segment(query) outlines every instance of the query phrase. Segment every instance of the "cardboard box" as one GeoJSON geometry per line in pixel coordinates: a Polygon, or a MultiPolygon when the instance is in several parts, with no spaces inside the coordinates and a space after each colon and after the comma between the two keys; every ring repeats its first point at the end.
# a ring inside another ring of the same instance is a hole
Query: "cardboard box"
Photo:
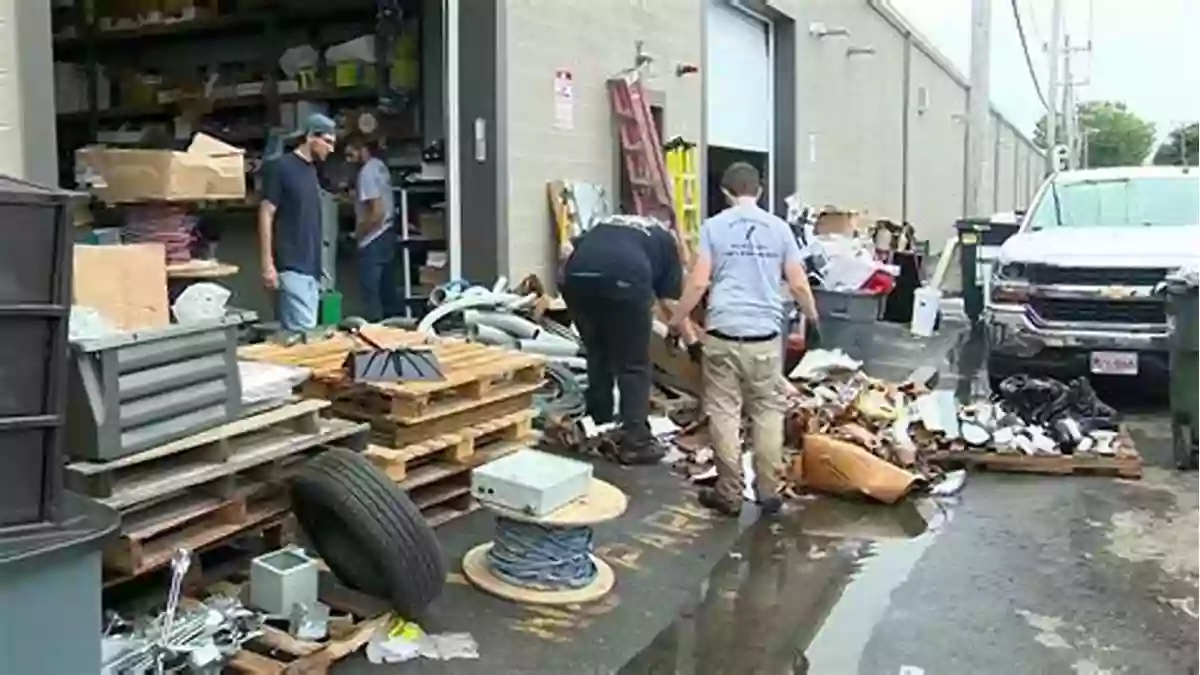
{"type": "Polygon", "coordinates": [[[156,201],[242,200],[246,196],[244,151],[204,134],[197,134],[186,152],[90,147],[77,150],[76,163],[86,167],[94,195],[109,203],[156,201]]]}
{"type": "Polygon", "coordinates": [[[449,282],[449,269],[445,267],[437,267],[426,265],[420,268],[419,273],[419,283],[423,286],[435,287],[449,282]]]}
{"type": "Polygon", "coordinates": [[[163,244],[131,244],[90,246],[78,245],[74,247],[73,282],[74,304],[93,309],[114,327],[126,331],[170,325],[165,254],[163,244]]]}

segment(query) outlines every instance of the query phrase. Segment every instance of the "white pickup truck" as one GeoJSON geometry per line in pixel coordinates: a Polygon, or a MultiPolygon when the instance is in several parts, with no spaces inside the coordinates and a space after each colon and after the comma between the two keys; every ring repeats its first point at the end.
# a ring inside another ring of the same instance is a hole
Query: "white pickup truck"
{"type": "Polygon", "coordinates": [[[1082,375],[1163,377],[1167,374],[1167,328],[1164,301],[1151,292],[1170,270],[1200,258],[1200,171],[1179,167],[1130,167],[1074,171],[1055,174],[1041,186],[1018,232],[1005,242],[994,265],[983,318],[987,336],[989,376],[994,384],[1013,373],[1045,374],[1064,381],[1082,375]]]}

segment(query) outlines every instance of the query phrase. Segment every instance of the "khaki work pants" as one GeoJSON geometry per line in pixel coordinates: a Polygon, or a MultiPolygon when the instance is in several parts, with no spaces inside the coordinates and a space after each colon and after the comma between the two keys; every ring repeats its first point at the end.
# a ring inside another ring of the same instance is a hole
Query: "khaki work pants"
{"type": "Polygon", "coordinates": [[[703,352],[704,408],[709,420],[709,427],[718,473],[716,490],[722,498],[736,504],[741,503],[743,487],[741,428],[744,410],[751,423],[750,432],[758,499],[775,496],[780,490],[783,456],[785,403],[783,392],[782,351],[779,339],[762,342],[734,342],[705,334],[703,352]]]}

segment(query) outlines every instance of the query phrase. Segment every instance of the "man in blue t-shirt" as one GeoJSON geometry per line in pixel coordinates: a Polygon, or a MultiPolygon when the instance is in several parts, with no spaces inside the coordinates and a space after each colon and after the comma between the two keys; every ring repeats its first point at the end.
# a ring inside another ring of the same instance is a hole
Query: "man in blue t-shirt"
{"type": "Polygon", "coordinates": [[[315,163],[323,162],[336,147],[336,126],[333,120],[323,114],[312,114],[302,128],[302,139],[294,150],[272,161],[264,170],[263,194],[258,213],[258,226],[263,286],[276,293],[276,316],[283,330],[295,332],[316,328],[322,271],[321,188],[315,163]]]}
{"type": "Polygon", "coordinates": [[[708,291],[708,297],[702,367],[704,381],[703,402],[709,425],[718,472],[717,487],[700,492],[701,504],[732,517],[740,513],[743,490],[741,429],[743,416],[750,419],[758,504],[765,515],[779,512],[785,404],[782,364],[781,327],[784,315],[784,284],[797,303],[815,338],[818,316],[795,237],[787,223],[756,205],[761,193],[760,174],[752,165],[738,162],[724,172],[720,186],[731,207],[702,223],[697,256],[671,323],[680,323],[708,291]]]}
{"type": "Polygon", "coordinates": [[[395,271],[397,244],[394,227],[394,197],[389,169],[383,161],[377,157],[377,144],[362,134],[350,134],[346,141],[346,160],[360,167],[355,181],[354,200],[356,219],[355,235],[358,253],[358,274],[364,307],[364,318],[373,322],[398,314],[395,271]]]}

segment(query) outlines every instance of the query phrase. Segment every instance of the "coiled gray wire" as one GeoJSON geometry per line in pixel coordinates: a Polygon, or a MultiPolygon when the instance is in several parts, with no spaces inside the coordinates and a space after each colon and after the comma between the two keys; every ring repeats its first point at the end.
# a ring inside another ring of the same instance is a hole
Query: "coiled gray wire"
{"type": "Polygon", "coordinates": [[[520,521],[502,516],[496,516],[496,533],[488,557],[489,568],[495,576],[513,585],[542,589],[582,588],[592,583],[599,572],[591,557],[593,546],[593,529],[587,526],[555,527],[520,521]]]}
{"type": "Polygon", "coordinates": [[[566,417],[571,418],[584,416],[586,409],[584,390],[575,374],[566,366],[560,363],[549,362],[546,372],[546,383],[535,395],[535,406],[539,413],[539,418],[552,417],[566,417]]]}

